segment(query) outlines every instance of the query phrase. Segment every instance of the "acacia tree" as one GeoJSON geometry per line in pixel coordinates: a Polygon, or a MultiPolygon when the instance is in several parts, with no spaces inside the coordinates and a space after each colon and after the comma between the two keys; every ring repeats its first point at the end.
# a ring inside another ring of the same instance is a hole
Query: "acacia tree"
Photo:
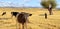
{"type": "Polygon", "coordinates": [[[56,5],[56,0],[49,0],[45,1],[41,1],[41,5],[45,8],[48,9],[50,15],[52,15],[52,9],[56,7],[57,3],[56,5]]]}

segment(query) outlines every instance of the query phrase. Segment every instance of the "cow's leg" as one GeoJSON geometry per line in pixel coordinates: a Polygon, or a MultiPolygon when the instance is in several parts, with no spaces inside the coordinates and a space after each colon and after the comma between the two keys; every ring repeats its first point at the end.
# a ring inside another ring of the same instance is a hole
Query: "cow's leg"
{"type": "Polygon", "coordinates": [[[24,29],[24,23],[22,23],[22,29],[24,29]]]}
{"type": "Polygon", "coordinates": [[[19,22],[19,27],[17,28],[21,29],[21,24],[19,22]]]}
{"type": "Polygon", "coordinates": [[[26,19],[25,25],[26,29],[27,29],[27,25],[29,24],[26,23],[30,23],[27,17],[26,19]]]}
{"type": "Polygon", "coordinates": [[[25,23],[25,28],[27,29],[27,24],[28,22],[25,23]]]}

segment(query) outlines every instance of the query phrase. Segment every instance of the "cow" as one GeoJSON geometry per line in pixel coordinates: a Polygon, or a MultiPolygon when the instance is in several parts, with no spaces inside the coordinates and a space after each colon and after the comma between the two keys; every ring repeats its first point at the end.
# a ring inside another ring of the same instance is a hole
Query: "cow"
{"type": "Polygon", "coordinates": [[[3,11],[2,16],[6,14],[6,12],[4,12],[3,11]]]}
{"type": "Polygon", "coordinates": [[[33,15],[25,12],[22,12],[18,14],[17,19],[18,23],[21,24],[22,24],[22,29],[24,29],[24,25],[26,25],[26,29],[27,29],[27,22],[29,21],[28,18],[30,16],[31,16],[33,15]]]}
{"type": "Polygon", "coordinates": [[[18,13],[19,15],[19,12],[11,12],[12,16],[15,16],[16,17],[18,13]]]}
{"type": "Polygon", "coordinates": [[[47,19],[47,13],[45,13],[45,19],[47,19]]]}

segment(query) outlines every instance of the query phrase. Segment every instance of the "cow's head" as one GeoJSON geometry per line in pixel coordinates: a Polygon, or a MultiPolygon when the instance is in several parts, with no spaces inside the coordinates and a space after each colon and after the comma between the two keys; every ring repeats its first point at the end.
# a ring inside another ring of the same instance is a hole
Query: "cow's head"
{"type": "Polygon", "coordinates": [[[4,12],[3,11],[2,16],[6,14],[6,12],[4,12]]]}
{"type": "Polygon", "coordinates": [[[15,16],[15,18],[18,13],[19,15],[19,12],[11,12],[12,16],[15,16]]]}

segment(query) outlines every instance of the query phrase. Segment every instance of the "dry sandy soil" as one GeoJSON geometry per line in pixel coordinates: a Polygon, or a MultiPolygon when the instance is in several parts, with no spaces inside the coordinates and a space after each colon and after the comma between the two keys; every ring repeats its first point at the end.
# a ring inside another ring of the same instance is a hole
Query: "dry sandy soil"
{"type": "Polygon", "coordinates": [[[27,9],[29,8],[24,9],[26,8],[22,9],[24,8],[0,8],[0,25],[0,29],[18,29],[19,27],[19,25],[17,21],[15,20],[17,20],[16,17],[11,17],[11,13],[12,11],[17,12],[24,12],[31,13],[33,15],[29,17],[29,21],[32,23],[28,23],[28,29],[60,29],[60,11],[56,10],[53,10],[53,15],[49,15],[48,10],[46,9],[44,9],[32,8],[27,9]],[[44,17],[44,13],[47,13],[48,14],[48,18],[46,20],[44,17]],[[1,16],[2,13],[5,12],[6,10],[6,14],[3,16],[1,16]]]}

